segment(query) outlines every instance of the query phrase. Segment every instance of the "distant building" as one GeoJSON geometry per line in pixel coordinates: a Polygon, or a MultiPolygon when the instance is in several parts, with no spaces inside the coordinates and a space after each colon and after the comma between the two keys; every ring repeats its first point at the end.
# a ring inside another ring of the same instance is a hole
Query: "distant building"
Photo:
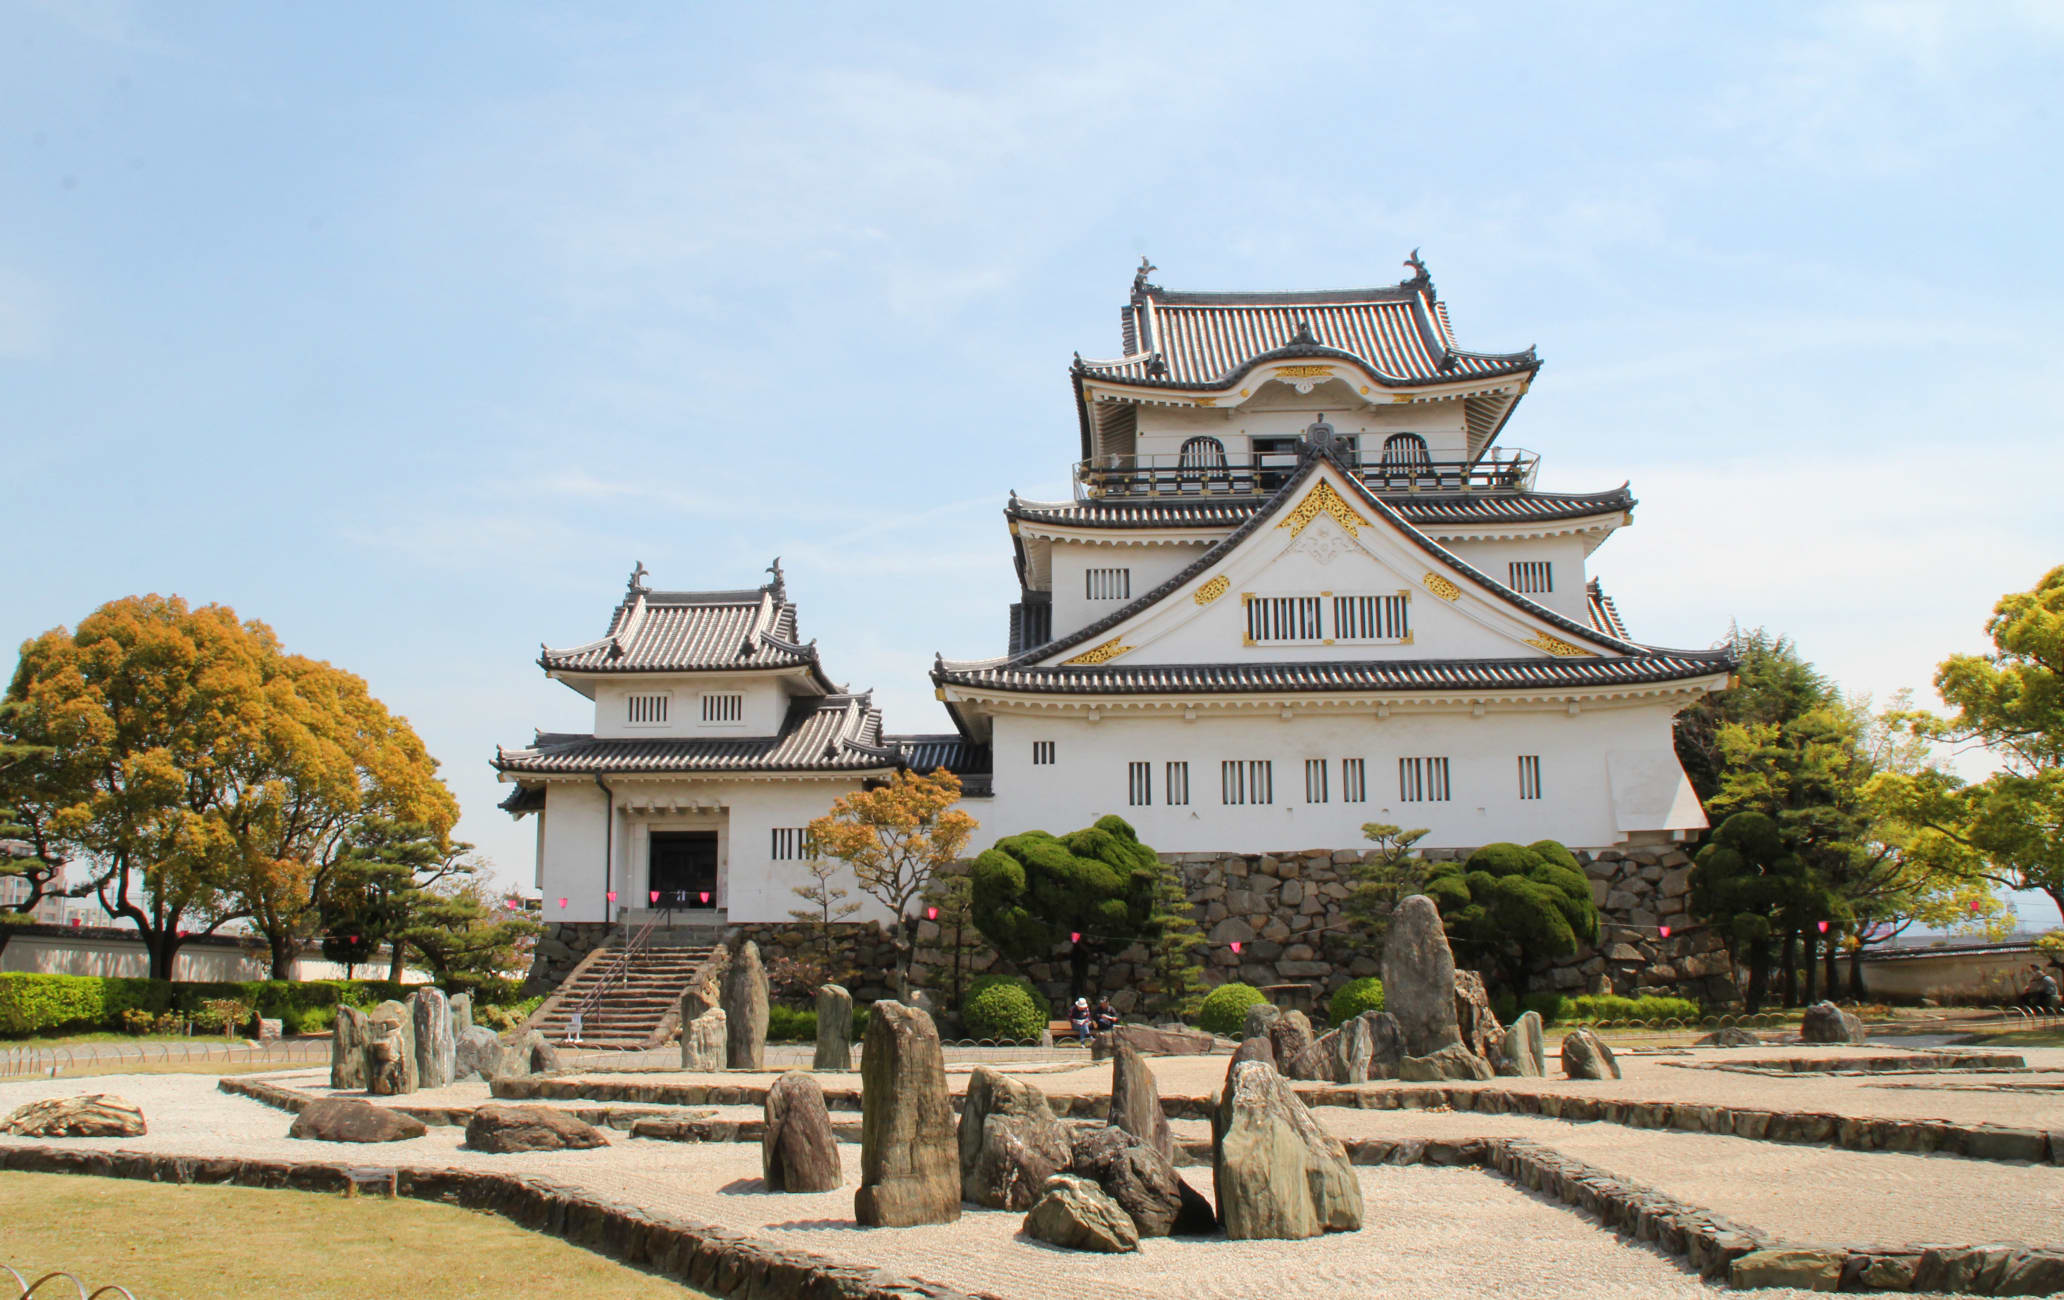
{"type": "Polygon", "coordinates": [[[956,730],[950,735],[892,736],[868,696],[842,692],[800,636],[777,563],[768,585],[739,591],[655,592],[638,569],[602,640],[540,655],[542,669],[595,701],[595,729],[497,753],[512,814],[538,813],[538,875],[548,921],[597,921],[673,899],[727,921],[785,920],[807,851],[802,828],[840,793],[907,767],[960,772],[984,843],[1027,828],[1070,829],[1116,811],[1166,853],[1361,848],[1367,821],[1428,827],[1427,848],[1549,838],[1587,849],[1684,839],[1707,824],[1672,747],[1674,714],[1730,680],[1727,649],[1668,650],[1633,640],[1588,566],[1589,555],[1632,518],[1627,487],[1576,495],[1535,490],[1536,456],[1497,443],[1542,363],[1534,353],[1482,354],[1457,348],[1446,308],[1415,255],[1413,279],[1380,289],[1302,293],[1172,293],[1137,275],[1121,316],[1123,355],[1071,366],[1081,442],[1072,501],[1009,500],[1005,511],[1019,580],[1003,656],[935,662],[930,676],[956,730]]]}

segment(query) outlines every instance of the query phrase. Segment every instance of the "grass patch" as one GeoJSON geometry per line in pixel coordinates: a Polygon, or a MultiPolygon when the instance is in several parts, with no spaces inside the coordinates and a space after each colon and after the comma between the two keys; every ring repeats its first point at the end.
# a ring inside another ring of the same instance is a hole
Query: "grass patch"
{"type": "Polygon", "coordinates": [[[2064,1047],[2064,1027],[2049,1027],[1992,1034],[1978,1034],[1959,1039],[1958,1046],[1991,1047],[1995,1046],[2064,1047]]]}
{"type": "Polygon", "coordinates": [[[701,1293],[479,1212],[426,1202],[329,1196],[301,1192],[149,1183],[60,1174],[0,1172],[0,1222],[7,1225],[0,1259],[32,1279],[54,1268],[74,1274],[91,1289],[113,1283],[126,1286],[142,1300],[194,1297],[293,1296],[303,1300],[363,1300],[370,1296],[407,1296],[414,1300],[463,1300],[520,1293],[528,1300],[697,1300],[701,1293]]]}
{"type": "Polygon", "coordinates": [[[239,1038],[216,1033],[192,1035],[171,1033],[138,1035],[120,1032],[97,1031],[65,1035],[17,1038],[0,1038],[0,1049],[43,1049],[101,1043],[209,1042],[214,1043],[244,1041],[239,1038]]]}

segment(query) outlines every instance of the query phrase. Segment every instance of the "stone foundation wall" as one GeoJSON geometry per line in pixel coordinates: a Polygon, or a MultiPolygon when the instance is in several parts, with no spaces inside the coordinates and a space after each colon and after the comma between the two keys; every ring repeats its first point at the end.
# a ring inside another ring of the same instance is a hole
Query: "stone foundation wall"
{"type": "MultiPolygon", "coordinates": [[[[1205,935],[1206,984],[1314,985],[1320,1004],[1349,979],[1380,974],[1380,957],[1349,922],[1344,909],[1356,866],[1375,855],[1350,851],[1310,850],[1267,854],[1166,854],[1163,859],[1178,868],[1205,935]]],[[[1600,945],[1537,970],[1532,988],[1567,993],[1665,994],[1727,1006],[1739,1001],[1731,964],[1718,935],[1688,916],[1690,858],[1681,846],[1659,845],[1577,851],[1601,917],[1600,945]]],[[[893,995],[894,946],[885,930],[873,922],[834,926],[840,966],[859,973],[851,990],[861,1003],[893,995]]],[[[607,941],[613,929],[604,923],[553,923],[539,940],[527,990],[554,988],[588,950],[607,941]]],[[[1147,972],[1148,946],[1137,942],[1111,955],[1101,966],[1101,989],[1124,1014],[1135,1011],[1147,972]]],[[[814,936],[793,923],[746,923],[727,930],[758,941],[765,959],[804,954],[814,936]]],[[[921,921],[912,980],[943,995],[949,982],[936,924],[921,921]]],[[[1022,970],[1060,1010],[1069,985],[1066,956],[1027,964],[1022,970]]],[[[964,978],[1004,968],[996,954],[980,946],[963,960],[964,978]]]]}

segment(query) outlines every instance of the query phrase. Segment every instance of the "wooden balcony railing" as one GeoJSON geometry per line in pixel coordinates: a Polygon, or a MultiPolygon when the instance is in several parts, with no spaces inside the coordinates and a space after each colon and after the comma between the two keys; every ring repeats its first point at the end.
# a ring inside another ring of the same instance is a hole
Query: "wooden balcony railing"
{"type": "MultiPolygon", "coordinates": [[[[1296,471],[1298,460],[1294,451],[1228,459],[1222,464],[1192,464],[1173,454],[1108,456],[1077,463],[1075,473],[1076,498],[1106,500],[1153,497],[1217,496],[1265,496],[1277,490],[1296,471]]],[[[1538,457],[1532,452],[1507,447],[1474,461],[1396,460],[1367,460],[1353,466],[1358,477],[1373,493],[1392,493],[1531,490],[1538,467],[1538,457]]]]}

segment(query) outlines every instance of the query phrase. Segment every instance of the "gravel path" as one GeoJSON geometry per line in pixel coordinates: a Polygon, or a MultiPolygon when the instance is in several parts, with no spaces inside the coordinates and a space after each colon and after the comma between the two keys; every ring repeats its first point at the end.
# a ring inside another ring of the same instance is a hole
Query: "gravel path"
{"type": "MultiPolygon", "coordinates": [[[[898,1230],[860,1230],[850,1221],[859,1149],[842,1146],[847,1182],[840,1191],[818,1195],[772,1195],[759,1190],[758,1150],[750,1144],[679,1144],[612,1137],[613,1146],[592,1151],[493,1156],[460,1150],[461,1131],[435,1127],[423,1138],[377,1148],[287,1140],[288,1118],[276,1109],[216,1091],[212,1077],[105,1076],[95,1079],[0,1084],[0,1110],[42,1097],[102,1091],[124,1095],[144,1108],[152,1131],[140,1139],[69,1140],[65,1146],[498,1170],[532,1174],[666,1212],[727,1225],[777,1242],[1016,1300],[1076,1300],[1091,1295],[1119,1300],[1249,1300],[1260,1289],[1286,1296],[1352,1295],[1417,1300],[1493,1294],[1524,1299],[1572,1296],[1710,1297],[1715,1293],[1675,1260],[1620,1237],[1577,1214],[1479,1171],[1382,1167],[1361,1171],[1367,1210],[1364,1231],[1305,1242],[1150,1241],[1137,1256],[1107,1257],[1062,1252],[1022,1238],[1015,1213],[971,1211],[956,1225],[898,1230]]],[[[1208,1195],[1209,1171],[1189,1170],[1186,1174],[1208,1195]]]]}

